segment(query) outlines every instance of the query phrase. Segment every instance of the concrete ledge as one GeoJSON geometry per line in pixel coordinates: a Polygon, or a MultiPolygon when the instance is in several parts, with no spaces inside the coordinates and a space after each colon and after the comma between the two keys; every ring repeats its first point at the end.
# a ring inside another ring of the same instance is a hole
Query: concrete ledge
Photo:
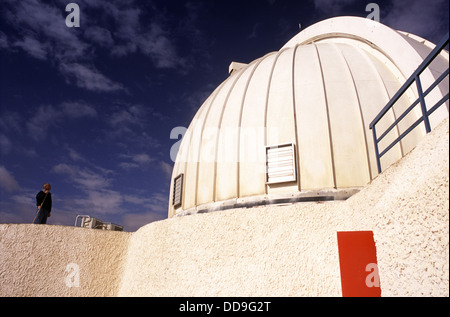
{"type": "Polygon", "coordinates": [[[50,225],[18,224],[0,224],[0,296],[116,296],[120,279],[123,268],[122,264],[126,254],[130,233],[88,229],[73,227],[50,225]]]}

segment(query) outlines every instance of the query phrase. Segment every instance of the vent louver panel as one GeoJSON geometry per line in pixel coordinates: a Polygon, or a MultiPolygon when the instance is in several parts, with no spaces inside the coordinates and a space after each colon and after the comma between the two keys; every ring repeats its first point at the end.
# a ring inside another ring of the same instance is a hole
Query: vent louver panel
{"type": "Polygon", "coordinates": [[[183,174],[179,174],[174,180],[173,197],[173,206],[176,208],[182,205],[182,199],[183,179],[183,174]]]}
{"type": "Polygon", "coordinates": [[[296,170],[295,157],[294,144],[286,144],[282,145],[266,147],[266,169],[267,167],[266,182],[269,184],[296,181],[296,170]]]}

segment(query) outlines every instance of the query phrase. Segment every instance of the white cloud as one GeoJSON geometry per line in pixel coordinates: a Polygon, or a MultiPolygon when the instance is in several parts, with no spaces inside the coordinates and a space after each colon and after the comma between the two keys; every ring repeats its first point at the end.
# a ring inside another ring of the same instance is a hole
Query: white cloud
{"type": "Polygon", "coordinates": [[[61,163],[56,165],[52,168],[52,172],[66,176],[66,181],[74,185],[74,186],[79,192],[74,194],[72,198],[67,199],[75,203],[79,212],[85,214],[102,214],[115,214],[121,211],[122,196],[120,192],[111,189],[112,178],[108,175],[113,172],[103,169],[94,170],[84,166],[70,165],[65,163],[61,163]]]}
{"type": "MultiPolygon", "coordinates": [[[[38,140],[42,139],[50,128],[58,125],[70,119],[76,120],[82,118],[93,118],[97,117],[97,112],[95,108],[81,101],[74,102],[72,101],[66,101],[57,106],[49,105],[42,105],[38,107],[32,117],[26,120],[26,126],[31,136],[34,140],[38,140]]],[[[12,116],[10,120],[10,121],[16,117],[12,116]]]]}
{"type": "Polygon", "coordinates": [[[67,147],[68,154],[71,159],[76,162],[87,162],[87,161],[80,153],[73,149],[69,147],[67,147]]]}
{"type": "Polygon", "coordinates": [[[60,105],[61,110],[63,114],[71,118],[93,117],[97,117],[97,112],[94,107],[91,106],[85,103],[80,101],[76,102],[68,101],[70,102],[65,102],[60,105]]]}
{"type": "Polygon", "coordinates": [[[110,127],[111,128],[104,132],[107,138],[114,141],[118,145],[126,149],[133,148],[138,148],[147,150],[151,148],[153,149],[159,147],[160,143],[158,140],[147,133],[148,123],[153,116],[161,120],[161,116],[159,113],[155,113],[152,108],[139,105],[122,105],[115,108],[107,118],[107,122],[110,127]]]}
{"type": "Polygon", "coordinates": [[[105,47],[113,47],[114,45],[114,41],[110,31],[109,30],[102,27],[96,26],[90,26],[85,30],[84,37],[87,39],[100,46],[105,47]]]}
{"type": "Polygon", "coordinates": [[[0,128],[4,130],[6,132],[4,133],[14,132],[14,134],[17,134],[21,132],[23,127],[22,122],[22,116],[15,112],[8,111],[10,112],[5,112],[1,113],[0,120],[0,128]]]}
{"type": "MultiPolygon", "coordinates": [[[[137,53],[145,55],[156,68],[165,69],[175,69],[183,72],[189,65],[184,57],[180,55],[176,47],[177,41],[171,30],[177,29],[154,4],[147,6],[145,14],[151,14],[151,19],[142,19],[143,12],[134,1],[86,1],[80,0],[81,4],[83,27],[78,30],[66,27],[64,22],[66,18],[62,3],[50,3],[38,0],[32,1],[22,1],[6,0],[1,18],[16,30],[7,36],[0,31],[0,48],[11,49],[15,48],[20,49],[37,59],[48,60],[63,74],[69,84],[73,84],[87,90],[103,92],[126,91],[123,85],[107,77],[104,72],[93,65],[98,48],[105,48],[112,57],[122,57],[137,53]],[[98,19],[99,14],[102,18],[98,19]]],[[[199,31],[193,27],[198,8],[192,5],[186,5],[187,13],[184,26],[190,25],[189,32],[192,36],[191,40],[196,41],[199,37],[199,31]]]]}
{"type": "Polygon", "coordinates": [[[111,185],[111,181],[106,173],[102,171],[96,172],[92,170],[85,167],[81,167],[73,165],[69,165],[65,163],[61,163],[56,165],[52,168],[52,171],[58,174],[64,174],[68,176],[70,181],[76,185],[80,189],[84,191],[90,191],[103,190],[107,189],[111,185]]]}
{"type": "Polygon", "coordinates": [[[65,60],[82,57],[90,46],[80,40],[76,34],[66,27],[64,23],[65,17],[59,8],[40,1],[6,1],[5,12],[6,21],[13,25],[20,28],[21,34],[26,34],[24,38],[20,35],[18,39],[14,41],[20,47],[33,56],[42,59],[45,55],[52,56],[58,60],[65,60]],[[29,43],[36,47],[31,49],[25,45],[23,45],[29,43]],[[41,46],[36,45],[41,42],[41,46]]]}
{"type": "Polygon", "coordinates": [[[12,143],[8,137],[5,134],[1,133],[0,134],[0,153],[3,154],[9,154],[12,148],[12,143]]]}
{"type": "Polygon", "coordinates": [[[20,191],[13,195],[11,195],[11,201],[18,206],[21,205],[25,205],[30,207],[34,207],[36,205],[36,201],[35,197],[37,193],[40,190],[22,189],[20,191]]]}
{"type": "MultiPolygon", "coordinates": [[[[182,98],[186,107],[188,108],[189,114],[192,118],[196,114],[199,109],[199,107],[203,104],[216,88],[213,84],[209,84],[204,87],[200,89],[198,89],[192,92],[186,93],[182,96],[182,98]]],[[[183,109],[184,112],[187,109],[183,109]]]]}
{"type": "MultiPolygon", "coordinates": [[[[7,1],[4,14],[5,19],[10,25],[14,26],[18,32],[9,39],[13,46],[23,50],[33,57],[39,59],[43,60],[47,59],[52,61],[66,78],[72,80],[78,86],[89,90],[100,91],[109,91],[122,90],[123,86],[109,79],[91,66],[86,65],[86,60],[91,60],[89,52],[93,50],[92,45],[80,36],[81,32],[74,32],[74,30],[65,26],[65,17],[62,9],[40,1],[7,1]]],[[[94,28],[86,34],[97,39],[102,35],[102,44],[109,43],[105,33],[100,33],[100,28],[94,28]]],[[[2,40],[3,46],[8,44],[7,40],[2,40]]]]}
{"type": "Polygon", "coordinates": [[[148,163],[152,161],[152,159],[148,154],[142,153],[143,154],[139,154],[132,156],[132,160],[138,163],[143,164],[148,163]]]}
{"type": "Polygon", "coordinates": [[[448,30],[448,12],[446,15],[445,4],[446,0],[432,0],[428,2],[425,2],[421,0],[398,0],[392,2],[392,7],[386,12],[385,16],[381,16],[381,23],[386,24],[395,29],[412,33],[433,41],[438,41],[448,30]]]}
{"type": "MultiPolygon", "coordinates": [[[[95,7],[101,7],[103,13],[113,19],[116,27],[113,33],[116,40],[110,41],[107,34],[102,35],[109,39],[101,44],[110,44],[111,54],[115,56],[124,56],[138,52],[148,56],[157,68],[172,68],[183,67],[185,63],[183,58],[177,52],[173,38],[167,30],[169,25],[164,21],[159,11],[152,5],[153,15],[150,25],[144,25],[141,18],[143,12],[132,1],[126,2],[113,1],[106,3],[96,3],[92,5],[95,7]]],[[[85,35],[96,41],[99,32],[106,33],[97,29],[96,32],[91,32],[85,35]]]]}
{"type": "Polygon", "coordinates": [[[169,68],[184,67],[186,61],[178,55],[175,49],[174,44],[170,39],[167,33],[165,33],[160,25],[153,22],[150,27],[150,31],[146,33],[140,35],[136,40],[141,51],[145,54],[151,57],[154,63],[157,68],[169,68]]]}
{"type": "Polygon", "coordinates": [[[47,129],[56,124],[60,120],[61,114],[60,112],[56,110],[53,106],[49,105],[43,105],[37,108],[35,115],[33,115],[31,119],[26,122],[27,128],[32,138],[36,140],[42,139],[47,131],[47,129]]]}
{"type": "Polygon", "coordinates": [[[169,199],[168,195],[160,193],[153,193],[153,194],[146,196],[127,195],[123,195],[123,200],[129,203],[141,206],[145,206],[144,210],[150,211],[154,213],[163,214],[168,211],[168,205],[169,199]]]}
{"type": "Polygon", "coordinates": [[[23,128],[30,121],[24,115],[19,113],[10,111],[7,111],[0,114],[0,153],[6,155],[12,153],[16,153],[22,156],[33,157],[37,155],[34,149],[19,141],[21,137],[25,136],[28,140],[28,136],[25,135],[28,130],[23,128]]]}
{"type": "Polygon", "coordinates": [[[138,230],[140,228],[152,222],[162,220],[168,218],[161,215],[163,214],[157,212],[149,211],[150,212],[136,214],[138,213],[130,213],[123,217],[121,225],[123,225],[125,230],[129,232],[134,232],[138,230]]]}
{"type": "Polygon", "coordinates": [[[119,166],[124,169],[128,170],[134,168],[141,168],[149,164],[149,163],[154,161],[154,158],[150,157],[148,154],[142,153],[140,154],[128,155],[124,154],[120,155],[120,157],[128,160],[129,161],[119,163],[119,166]]]}
{"type": "MultiPolygon", "coordinates": [[[[380,8],[380,22],[392,28],[403,31],[415,34],[430,40],[438,41],[448,30],[448,0],[432,0],[428,1],[418,0],[397,0],[395,1],[386,1],[378,3],[380,8]]],[[[316,9],[332,15],[340,15],[345,14],[344,10],[350,5],[360,3],[355,0],[314,0],[314,4],[316,9]]],[[[361,3],[360,6],[361,13],[359,14],[362,18],[369,14],[365,10],[366,5],[372,1],[368,1],[365,3],[361,3]]]]}
{"type": "Polygon", "coordinates": [[[87,197],[78,202],[84,207],[84,209],[90,212],[101,214],[115,214],[123,211],[121,207],[122,200],[122,196],[119,191],[109,190],[104,190],[92,190],[87,192],[87,197]]]}
{"type": "Polygon", "coordinates": [[[170,179],[172,175],[173,167],[174,166],[163,161],[160,161],[159,164],[161,169],[167,178],[170,179]]]}
{"type": "Polygon", "coordinates": [[[144,124],[143,118],[146,114],[145,110],[142,106],[136,105],[126,106],[119,110],[113,112],[109,118],[109,123],[114,127],[118,128],[128,126],[135,126],[142,127],[144,124]]]}
{"type": "Polygon", "coordinates": [[[121,90],[125,90],[124,86],[111,80],[102,74],[96,69],[79,63],[62,63],[59,67],[60,70],[69,82],[73,82],[79,87],[84,88],[88,90],[95,91],[104,91],[108,92],[121,90]]]}
{"type": "Polygon", "coordinates": [[[326,13],[337,14],[346,6],[351,4],[355,2],[357,0],[314,0],[314,2],[315,8],[321,11],[326,13]]]}
{"type": "Polygon", "coordinates": [[[127,194],[129,195],[124,195],[124,197],[123,197],[125,202],[137,205],[150,205],[153,203],[153,199],[148,197],[144,197],[133,195],[131,195],[127,194]]]}
{"type": "Polygon", "coordinates": [[[258,34],[257,29],[262,25],[259,23],[255,23],[253,26],[253,28],[251,34],[246,38],[251,39],[257,38],[258,34]]]}
{"type": "Polygon", "coordinates": [[[138,164],[129,162],[120,162],[119,165],[119,167],[125,170],[129,170],[131,169],[138,168],[139,166],[138,164]]]}
{"type": "MultiPolygon", "coordinates": [[[[35,198],[38,190],[22,187],[8,194],[8,199],[0,199],[0,223],[30,223],[33,221],[36,211],[36,202],[35,198]]],[[[3,180],[3,176],[0,174],[0,179],[3,180]]]]}
{"type": "MultiPolygon", "coordinates": [[[[77,190],[72,197],[63,198],[60,204],[62,209],[72,210],[75,209],[78,214],[87,214],[101,219],[107,221],[107,215],[118,215],[122,213],[126,214],[123,225],[127,226],[136,225],[141,221],[148,221],[140,225],[145,224],[158,218],[160,219],[167,213],[168,199],[167,195],[160,193],[149,193],[142,191],[138,194],[132,194],[123,192],[119,190],[114,190],[112,184],[114,180],[112,176],[113,172],[108,170],[92,168],[87,168],[85,163],[81,166],[62,163],[56,165],[52,168],[52,172],[65,176],[67,183],[73,184],[77,190]],[[131,216],[128,212],[136,209],[143,212],[148,216],[140,216],[142,213],[133,213],[131,216]],[[135,208],[129,206],[135,204],[135,208]],[[129,209],[124,209],[126,205],[129,209]]],[[[135,156],[136,160],[142,160],[147,161],[148,157],[144,156],[135,156]]]]}
{"type": "Polygon", "coordinates": [[[16,41],[13,45],[22,49],[32,56],[38,59],[45,60],[47,57],[47,45],[44,43],[42,43],[34,38],[27,36],[26,35],[23,39],[16,41]]]}
{"type": "Polygon", "coordinates": [[[14,177],[4,166],[0,166],[0,188],[8,192],[12,192],[16,191],[20,189],[20,187],[18,183],[14,177]]]}
{"type": "Polygon", "coordinates": [[[10,45],[7,37],[6,34],[0,31],[0,49],[9,49],[10,47],[10,45]]]}

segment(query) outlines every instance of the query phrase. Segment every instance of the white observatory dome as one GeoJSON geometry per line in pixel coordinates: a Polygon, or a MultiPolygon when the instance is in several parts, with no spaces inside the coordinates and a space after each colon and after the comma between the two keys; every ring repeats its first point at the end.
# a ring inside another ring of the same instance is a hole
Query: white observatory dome
{"type": "MultiPolygon", "coordinates": [[[[370,182],[378,173],[370,123],[432,50],[434,45],[417,36],[393,30],[372,20],[354,17],[339,17],[320,22],[302,31],[294,37],[279,51],[270,53],[248,64],[234,63],[230,64],[230,75],[209,97],[200,108],[183,137],[173,169],[168,216],[222,209],[290,201],[344,199],[370,182]]],[[[383,169],[400,159],[414,147],[426,133],[420,124],[381,159],[383,169]]],[[[401,98],[390,112],[378,125],[381,129],[388,126],[418,98],[416,87],[411,87],[401,98]]],[[[421,76],[423,86],[427,88],[448,65],[448,52],[443,52],[421,76]]],[[[416,107],[379,145],[388,144],[420,117],[420,107],[416,107]]],[[[448,79],[426,97],[426,101],[435,102],[448,92],[448,79]]],[[[441,107],[430,117],[432,128],[448,116],[448,107],[441,107]]]]}

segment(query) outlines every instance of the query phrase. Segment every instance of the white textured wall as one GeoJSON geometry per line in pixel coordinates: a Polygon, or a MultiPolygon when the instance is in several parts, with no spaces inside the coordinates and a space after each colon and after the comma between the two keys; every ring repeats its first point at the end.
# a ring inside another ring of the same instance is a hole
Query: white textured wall
{"type": "Polygon", "coordinates": [[[340,283],[337,247],[334,228],[339,225],[334,215],[336,204],[306,204],[293,207],[256,208],[251,210],[242,209],[169,219],[162,224],[154,223],[142,228],[133,235],[130,245],[127,267],[121,286],[119,295],[138,296],[142,295],[157,296],[300,296],[304,295],[317,296],[340,296],[340,283]]]}
{"type": "Polygon", "coordinates": [[[349,201],[349,210],[353,210],[354,223],[363,222],[369,229],[373,222],[383,296],[449,296],[449,122],[447,118],[432,135],[418,146],[415,152],[411,153],[394,168],[385,171],[380,179],[349,201]]]}
{"type": "Polygon", "coordinates": [[[341,291],[336,231],[373,230],[376,244],[382,296],[449,296],[449,157],[448,118],[411,152],[400,161],[377,177],[371,184],[346,201],[319,203],[303,203],[287,206],[276,206],[224,211],[173,218],[148,224],[134,233],[113,232],[47,225],[0,225],[0,296],[277,296],[341,296],[341,291]],[[76,262],[81,270],[79,288],[68,288],[65,283],[67,263],[76,262]]]}
{"type": "Polygon", "coordinates": [[[109,232],[98,230],[50,225],[16,224],[0,224],[0,296],[116,296],[122,269],[122,261],[125,257],[128,239],[131,233],[121,232],[109,232]],[[67,266],[72,263],[77,264],[79,271],[79,285],[75,288],[75,266],[67,266]]]}

